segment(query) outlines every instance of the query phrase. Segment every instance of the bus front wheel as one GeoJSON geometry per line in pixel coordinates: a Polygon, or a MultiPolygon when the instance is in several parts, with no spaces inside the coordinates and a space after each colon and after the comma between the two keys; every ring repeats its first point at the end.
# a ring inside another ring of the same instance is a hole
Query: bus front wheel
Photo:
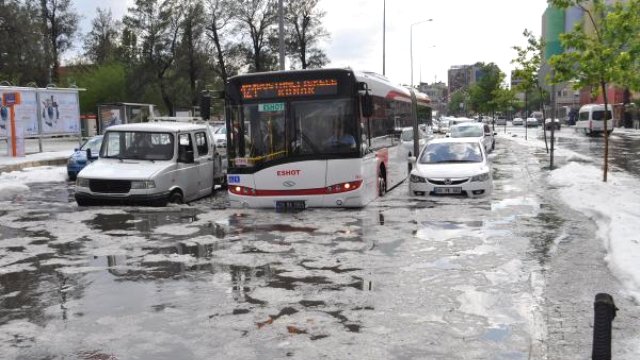
{"type": "Polygon", "coordinates": [[[383,174],[379,174],[378,179],[378,195],[381,197],[385,195],[387,188],[387,186],[385,178],[383,174]]]}

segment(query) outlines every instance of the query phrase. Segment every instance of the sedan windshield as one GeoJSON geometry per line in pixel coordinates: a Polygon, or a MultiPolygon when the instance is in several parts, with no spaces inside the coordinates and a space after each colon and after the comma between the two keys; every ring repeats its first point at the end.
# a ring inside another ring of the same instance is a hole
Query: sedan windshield
{"type": "Polygon", "coordinates": [[[430,143],[422,154],[419,161],[422,164],[456,163],[468,163],[482,162],[483,157],[479,143],[466,142],[456,143],[430,143]]]}
{"type": "Polygon", "coordinates": [[[483,131],[481,127],[477,126],[455,126],[450,129],[451,137],[457,138],[464,137],[479,137],[483,136],[483,131]]]}
{"type": "Polygon", "coordinates": [[[84,143],[80,149],[80,150],[85,151],[90,148],[93,154],[97,154],[99,153],[102,142],[102,136],[97,136],[90,139],[84,143]]]}
{"type": "Polygon", "coordinates": [[[169,160],[173,158],[174,150],[174,138],[172,134],[168,133],[142,132],[108,131],[104,136],[102,151],[100,156],[106,158],[146,160],[169,160]]]}

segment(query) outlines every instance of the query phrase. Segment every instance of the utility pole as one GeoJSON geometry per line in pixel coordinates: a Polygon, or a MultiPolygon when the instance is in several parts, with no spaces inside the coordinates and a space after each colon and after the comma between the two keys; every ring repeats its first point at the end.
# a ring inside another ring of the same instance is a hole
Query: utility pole
{"type": "Polygon", "coordinates": [[[383,56],[382,63],[383,61],[382,70],[382,76],[386,75],[385,71],[386,59],[386,0],[383,0],[383,56]]]}

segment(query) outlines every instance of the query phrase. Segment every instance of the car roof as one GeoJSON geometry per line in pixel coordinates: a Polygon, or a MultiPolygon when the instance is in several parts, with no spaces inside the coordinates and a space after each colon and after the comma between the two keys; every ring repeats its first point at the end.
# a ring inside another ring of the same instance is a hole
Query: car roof
{"type": "Polygon", "coordinates": [[[475,122],[466,122],[457,124],[451,126],[451,128],[466,127],[480,127],[484,128],[484,125],[486,124],[475,122]]]}
{"type": "Polygon", "coordinates": [[[439,138],[433,139],[428,143],[430,144],[451,143],[479,143],[479,142],[478,138],[474,137],[454,138],[448,137],[450,138],[439,138]]]}
{"type": "Polygon", "coordinates": [[[135,123],[129,124],[114,125],[107,128],[106,131],[132,131],[155,132],[175,132],[186,131],[203,130],[209,127],[207,124],[198,124],[179,122],[158,121],[160,122],[135,123]]]}

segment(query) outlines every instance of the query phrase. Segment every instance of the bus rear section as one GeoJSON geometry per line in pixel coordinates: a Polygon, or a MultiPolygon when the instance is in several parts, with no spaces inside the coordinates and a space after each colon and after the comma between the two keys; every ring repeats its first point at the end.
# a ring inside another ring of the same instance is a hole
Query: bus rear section
{"type": "Polygon", "coordinates": [[[375,199],[377,192],[376,176],[364,166],[362,159],[334,159],[330,160],[314,160],[289,163],[268,167],[251,174],[228,174],[229,203],[233,207],[241,207],[287,209],[302,209],[310,207],[361,207],[375,199]]]}

